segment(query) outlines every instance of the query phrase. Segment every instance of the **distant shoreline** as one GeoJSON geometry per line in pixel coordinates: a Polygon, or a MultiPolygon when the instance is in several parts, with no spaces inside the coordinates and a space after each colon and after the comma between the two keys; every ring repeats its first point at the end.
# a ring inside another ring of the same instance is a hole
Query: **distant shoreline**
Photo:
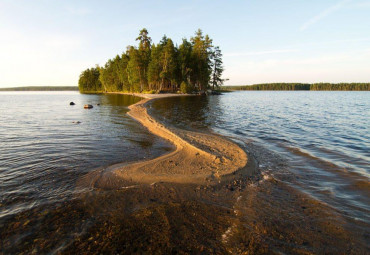
{"type": "Polygon", "coordinates": [[[246,91],[244,90],[253,91],[370,91],[370,83],[311,83],[313,84],[307,83],[262,83],[264,84],[244,85],[238,85],[222,86],[221,88],[222,90],[239,91],[246,91]]]}
{"type": "Polygon", "coordinates": [[[22,87],[16,87],[4,88],[0,88],[0,91],[77,91],[79,90],[77,86],[26,86],[22,87]]]}

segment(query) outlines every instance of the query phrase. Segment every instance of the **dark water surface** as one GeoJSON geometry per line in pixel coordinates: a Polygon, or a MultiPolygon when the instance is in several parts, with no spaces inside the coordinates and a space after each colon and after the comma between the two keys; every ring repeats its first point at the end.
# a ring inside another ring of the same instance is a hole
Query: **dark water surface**
{"type": "Polygon", "coordinates": [[[258,171],[253,177],[235,175],[235,179],[222,181],[217,185],[185,185],[162,183],[108,190],[91,189],[78,185],[87,173],[115,163],[135,161],[159,156],[170,150],[172,145],[152,135],[138,123],[127,116],[128,106],[141,99],[120,95],[82,95],[74,92],[52,93],[9,93],[0,93],[0,194],[0,254],[44,254],[114,254],[171,253],[238,254],[243,253],[292,254],[330,253],[365,254],[369,251],[370,203],[369,164],[370,152],[370,92],[236,92],[220,96],[168,98],[156,100],[150,104],[149,112],[162,122],[174,127],[223,134],[236,142],[248,152],[258,171]],[[94,108],[86,111],[82,106],[87,103],[93,104],[94,108]],[[77,105],[69,106],[69,101],[74,101],[77,105]]]}

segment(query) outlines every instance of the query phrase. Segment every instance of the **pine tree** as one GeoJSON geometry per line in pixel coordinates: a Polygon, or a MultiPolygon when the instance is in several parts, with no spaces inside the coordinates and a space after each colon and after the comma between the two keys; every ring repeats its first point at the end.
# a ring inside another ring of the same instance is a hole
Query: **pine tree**
{"type": "Polygon", "coordinates": [[[178,50],[178,60],[180,72],[181,80],[185,82],[190,83],[190,77],[192,70],[193,61],[192,60],[192,46],[190,42],[185,39],[183,39],[183,41],[178,50]]]}
{"type": "Polygon", "coordinates": [[[134,47],[130,46],[127,53],[128,53],[129,59],[127,67],[127,70],[128,80],[130,84],[130,91],[133,92],[142,92],[141,81],[141,74],[140,59],[138,50],[134,47]]]}
{"type": "Polygon", "coordinates": [[[102,89],[102,85],[99,79],[100,74],[99,70],[97,65],[97,67],[89,69],[87,69],[81,73],[78,84],[80,92],[100,92],[102,89]]]}
{"type": "Polygon", "coordinates": [[[130,91],[130,86],[128,78],[127,68],[129,60],[129,56],[127,54],[123,53],[121,56],[119,63],[117,65],[117,71],[119,80],[122,85],[122,91],[130,91]]]}
{"type": "Polygon", "coordinates": [[[150,61],[151,49],[151,39],[148,35],[148,32],[146,28],[143,28],[140,32],[138,37],[135,39],[140,42],[139,43],[138,54],[138,62],[140,70],[140,81],[141,91],[148,89],[147,72],[148,66],[150,61]]]}
{"type": "Polygon", "coordinates": [[[193,71],[193,81],[198,89],[202,91],[206,90],[208,86],[212,69],[210,61],[212,45],[212,41],[207,34],[205,37],[202,32],[199,28],[194,37],[191,38],[192,46],[193,50],[192,52],[192,56],[194,60],[193,71]]]}
{"type": "Polygon", "coordinates": [[[171,39],[168,39],[166,43],[163,47],[162,53],[161,56],[161,71],[160,75],[161,81],[161,91],[165,86],[167,90],[171,89],[173,90],[172,84],[175,82],[176,59],[174,45],[171,39]]]}
{"type": "Polygon", "coordinates": [[[211,83],[213,91],[216,87],[217,89],[223,84],[223,80],[221,77],[224,70],[223,65],[222,59],[222,55],[221,51],[218,46],[216,47],[215,47],[213,52],[212,55],[212,66],[213,64],[211,79],[211,83]]]}
{"type": "Polygon", "coordinates": [[[151,51],[151,60],[148,66],[148,71],[147,75],[148,79],[149,87],[152,90],[159,90],[160,82],[161,82],[160,75],[162,67],[161,64],[162,47],[159,43],[156,47],[153,43],[151,51]]]}

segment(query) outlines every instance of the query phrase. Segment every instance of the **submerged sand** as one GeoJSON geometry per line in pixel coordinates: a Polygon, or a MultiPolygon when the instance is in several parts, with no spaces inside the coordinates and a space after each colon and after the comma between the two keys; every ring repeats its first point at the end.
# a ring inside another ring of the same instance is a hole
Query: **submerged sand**
{"type": "Polygon", "coordinates": [[[172,128],[167,128],[148,114],[146,106],[152,100],[166,97],[183,96],[178,94],[130,94],[144,98],[144,99],[133,105],[129,106],[128,115],[138,121],[152,133],[167,140],[174,145],[174,150],[169,153],[154,159],[127,164],[123,163],[114,165],[100,170],[90,174],[89,186],[97,188],[106,188],[110,187],[115,188],[124,187],[131,184],[144,183],[150,184],[158,182],[187,183],[206,184],[214,182],[218,183],[223,176],[235,173],[246,166],[248,159],[247,155],[243,149],[233,142],[225,138],[215,134],[193,132],[172,128]]]}

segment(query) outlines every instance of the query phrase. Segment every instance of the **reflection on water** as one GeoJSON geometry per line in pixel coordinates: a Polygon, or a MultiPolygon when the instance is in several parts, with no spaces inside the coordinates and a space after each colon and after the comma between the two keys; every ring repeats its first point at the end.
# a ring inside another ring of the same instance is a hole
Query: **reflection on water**
{"type": "Polygon", "coordinates": [[[212,107],[217,104],[218,97],[196,96],[190,97],[178,97],[166,98],[162,100],[157,100],[149,106],[149,113],[159,113],[154,116],[159,120],[164,123],[173,124],[180,128],[185,129],[194,129],[192,130],[206,129],[213,124],[214,119],[210,118],[210,113],[212,110],[209,105],[212,99],[212,107]]]}

